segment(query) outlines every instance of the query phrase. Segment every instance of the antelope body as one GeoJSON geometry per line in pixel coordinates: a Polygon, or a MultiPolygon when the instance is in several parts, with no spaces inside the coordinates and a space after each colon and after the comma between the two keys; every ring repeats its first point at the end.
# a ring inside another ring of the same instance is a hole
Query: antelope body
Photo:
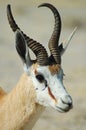
{"type": "Polygon", "coordinates": [[[7,14],[9,23],[12,29],[15,33],[16,45],[16,49],[18,53],[22,60],[24,68],[24,73],[21,77],[17,85],[13,89],[10,93],[5,93],[0,87],[0,130],[31,130],[33,126],[39,117],[42,112],[44,111],[45,107],[50,106],[59,111],[60,112],[65,112],[69,111],[72,107],[72,99],[71,97],[66,90],[63,84],[63,71],[61,67],[61,56],[64,52],[66,49],[68,45],[70,40],[75,32],[75,29],[73,32],[70,36],[70,38],[68,39],[66,47],[64,49],[62,44],[59,45],[59,40],[61,28],[61,19],[59,13],[56,8],[52,5],[48,3],[45,3],[39,6],[40,7],[45,6],[51,9],[54,15],[55,19],[55,23],[54,30],[48,45],[50,50],[51,54],[52,55],[48,56],[47,52],[43,45],[30,38],[25,34],[21,30],[16,23],[13,17],[11,10],[10,5],[7,6],[7,14]],[[31,60],[29,52],[29,48],[31,49],[36,56],[36,60],[31,60]]]}

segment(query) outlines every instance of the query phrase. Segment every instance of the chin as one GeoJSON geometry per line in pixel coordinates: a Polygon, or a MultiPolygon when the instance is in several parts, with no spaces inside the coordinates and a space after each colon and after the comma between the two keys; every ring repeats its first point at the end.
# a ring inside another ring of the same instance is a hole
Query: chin
{"type": "Polygon", "coordinates": [[[72,108],[73,107],[69,108],[68,107],[66,108],[62,108],[58,106],[55,107],[55,108],[58,112],[63,113],[65,113],[71,110],[72,108]]]}

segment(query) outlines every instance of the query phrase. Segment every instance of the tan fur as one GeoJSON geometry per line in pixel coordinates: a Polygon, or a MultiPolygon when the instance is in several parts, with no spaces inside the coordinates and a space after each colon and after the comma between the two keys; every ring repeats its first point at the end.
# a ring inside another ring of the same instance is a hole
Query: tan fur
{"type": "Polygon", "coordinates": [[[52,75],[57,74],[59,71],[61,67],[59,67],[61,66],[57,64],[55,65],[51,65],[50,64],[49,69],[52,75]]]}
{"type": "Polygon", "coordinates": [[[5,94],[6,96],[6,93],[0,86],[0,100],[5,94]]]}
{"type": "Polygon", "coordinates": [[[21,78],[16,87],[14,87],[14,88],[11,92],[7,94],[0,88],[0,130],[31,130],[34,124],[37,120],[39,116],[43,110],[44,109],[41,105],[37,104],[36,103],[35,98],[36,100],[36,95],[33,84],[32,83],[31,78],[26,75],[28,74],[23,74],[21,78]]]}
{"type": "Polygon", "coordinates": [[[35,70],[36,70],[39,65],[36,63],[32,65],[34,66],[30,67],[35,70]]]}

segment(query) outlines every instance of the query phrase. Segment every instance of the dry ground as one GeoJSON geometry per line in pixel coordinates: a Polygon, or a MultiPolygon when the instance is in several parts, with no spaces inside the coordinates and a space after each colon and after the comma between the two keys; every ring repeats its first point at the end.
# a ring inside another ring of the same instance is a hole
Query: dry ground
{"type": "MultiPolygon", "coordinates": [[[[58,112],[54,110],[49,108],[44,112],[39,120],[36,124],[33,130],[58,130],[86,130],[86,0],[74,0],[76,1],[70,0],[47,0],[47,3],[48,2],[52,3],[58,8],[62,18],[62,24],[63,24],[61,36],[61,41],[68,37],[68,36],[71,32],[75,26],[78,26],[78,29],[67,51],[63,57],[62,58],[62,65],[66,76],[64,78],[64,83],[67,89],[73,98],[74,106],[74,108],[69,112],[64,114],[58,113],[58,112]]],[[[42,3],[46,1],[46,0],[24,0],[23,2],[19,0],[15,1],[11,0],[0,0],[0,84],[6,91],[10,91],[16,84],[19,78],[23,71],[21,60],[19,58],[16,52],[14,44],[14,35],[9,27],[6,15],[6,6],[8,3],[12,4],[12,9],[14,13],[17,22],[24,31],[31,37],[46,45],[47,47],[47,43],[51,35],[54,21],[53,20],[53,16],[51,12],[46,8],[42,8],[38,9],[37,6],[42,3]]]]}

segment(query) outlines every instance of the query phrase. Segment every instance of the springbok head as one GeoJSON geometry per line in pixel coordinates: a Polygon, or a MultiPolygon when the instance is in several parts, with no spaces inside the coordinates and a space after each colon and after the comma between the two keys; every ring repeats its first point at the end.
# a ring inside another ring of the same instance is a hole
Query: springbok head
{"type": "Polygon", "coordinates": [[[64,49],[62,44],[59,45],[59,40],[61,29],[61,20],[60,15],[57,9],[52,5],[48,3],[44,3],[39,6],[40,7],[46,6],[46,7],[50,8],[54,15],[55,21],[54,30],[48,44],[50,52],[50,57],[44,47],[44,46],[29,37],[25,34],[21,30],[16,23],[14,19],[12,14],[10,5],[7,6],[7,15],[9,23],[13,31],[16,35],[16,47],[17,51],[23,62],[24,66],[24,70],[32,79],[33,84],[35,88],[37,97],[36,98],[36,102],[44,106],[50,106],[59,111],[60,112],[65,112],[69,111],[72,107],[72,99],[71,97],[66,90],[63,84],[63,77],[64,75],[63,70],[61,67],[61,56],[65,51],[68,45],[70,40],[74,34],[76,29],[72,32],[67,41],[66,47],[64,49]],[[31,60],[29,52],[29,48],[32,50],[36,57],[36,60],[31,60]]]}

